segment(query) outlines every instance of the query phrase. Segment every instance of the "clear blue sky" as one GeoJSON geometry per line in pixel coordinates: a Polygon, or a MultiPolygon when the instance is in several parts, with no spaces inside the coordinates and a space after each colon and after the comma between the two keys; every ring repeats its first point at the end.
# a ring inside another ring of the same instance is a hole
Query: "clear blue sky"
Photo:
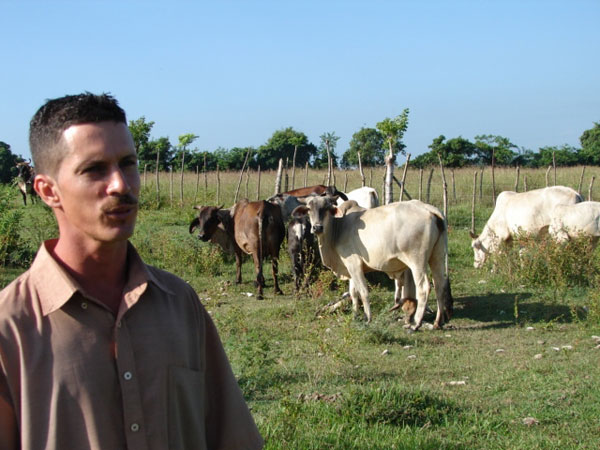
{"type": "Polygon", "coordinates": [[[199,150],[263,145],[276,130],[290,127],[305,133],[316,146],[324,132],[335,132],[340,138],[336,151],[339,156],[346,150],[353,133],[410,108],[409,126],[403,140],[413,157],[426,151],[436,136],[473,138],[481,133],[505,136],[520,147],[537,151],[540,147],[567,144],[578,148],[581,133],[600,120],[600,0],[408,1],[329,1],[325,0],[267,1],[52,1],[0,0],[1,33],[0,44],[1,66],[0,139],[10,144],[13,152],[28,158],[28,121],[45,99],[84,91],[109,92],[116,96],[132,120],[144,116],[155,123],[151,137],[168,136],[175,145],[180,134],[193,133],[200,137],[194,144],[199,150]]]}

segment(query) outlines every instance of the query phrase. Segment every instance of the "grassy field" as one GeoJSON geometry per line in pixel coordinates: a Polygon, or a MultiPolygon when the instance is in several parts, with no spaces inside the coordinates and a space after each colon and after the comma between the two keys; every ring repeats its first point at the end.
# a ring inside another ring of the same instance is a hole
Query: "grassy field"
{"type": "MultiPolygon", "coordinates": [[[[456,201],[453,195],[451,172],[445,171],[449,187],[449,260],[456,315],[441,332],[425,329],[409,335],[402,326],[400,314],[387,312],[394,302],[391,282],[374,276],[371,280],[372,323],[354,319],[349,307],[334,313],[323,312],[323,307],[340,296],[347,286],[326,271],[299,296],[293,295],[293,284],[286,249],[282,247],[280,268],[283,296],[273,296],[270,270],[264,270],[267,281],[264,300],[255,300],[252,262],[244,263],[243,285],[234,285],[234,262],[187,233],[194,203],[216,204],[215,174],[209,174],[209,189],[205,191],[202,173],[196,193],[196,174],[185,175],[183,208],[179,206],[179,179],[175,173],[172,207],[167,173],[161,179],[161,209],[156,209],[155,181],[148,176],[142,198],[142,207],[133,241],[146,261],[176,273],[190,283],[197,291],[217,325],[240,384],[269,449],[302,449],[523,448],[597,448],[600,441],[600,371],[600,295],[597,271],[592,270],[587,278],[573,283],[523,269],[524,274],[515,273],[508,262],[498,260],[498,270],[474,269],[470,238],[473,170],[455,171],[456,201]]],[[[23,212],[24,234],[31,242],[32,253],[39,242],[55,233],[49,214],[40,206],[25,209],[15,201],[14,208],[23,212]]],[[[480,231],[492,210],[490,172],[486,169],[481,200],[477,194],[476,227],[480,231]]],[[[220,204],[231,205],[238,180],[238,174],[221,174],[220,204]]],[[[515,188],[515,171],[506,169],[496,172],[496,192],[515,188]]],[[[577,188],[582,168],[559,170],[557,182],[577,188]]],[[[599,250],[584,254],[576,248],[573,260],[582,260],[593,269],[600,266],[599,250]]],[[[528,189],[544,186],[546,170],[528,172],[528,189]]],[[[406,190],[414,197],[419,197],[419,172],[409,171],[406,190]]],[[[272,195],[274,174],[261,174],[261,198],[272,195]]],[[[438,171],[430,192],[430,201],[441,207],[441,191],[438,171]]],[[[2,268],[2,285],[24,270],[2,268]]],[[[248,197],[256,198],[257,181],[252,175],[248,180],[248,197]]],[[[360,180],[354,171],[348,179],[346,190],[360,186],[360,180]]],[[[323,183],[324,173],[309,173],[308,184],[323,183]]],[[[594,170],[587,168],[585,176],[585,196],[594,170]]],[[[337,172],[336,186],[344,188],[344,174],[337,172]]],[[[304,172],[296,172],[296,187],[303,185],[304,172]]],[[[382,172],[376,172],[371,185],[381,184],[382,172]]],[[[246,178],[242,180],[239,197],[246,196],[246,178]]],[[[426,178],[421,189],[424,200],[426,192],[426,178]]]]}

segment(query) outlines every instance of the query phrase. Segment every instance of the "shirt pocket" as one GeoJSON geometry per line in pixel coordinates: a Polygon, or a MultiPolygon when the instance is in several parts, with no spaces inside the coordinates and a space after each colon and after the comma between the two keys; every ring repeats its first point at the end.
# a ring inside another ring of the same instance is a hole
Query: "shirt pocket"
{"type": "Polygon", "coordinates": [[[168,438],[170,450],[199,449],[207,449],[205,423],[205,377],[203,372],[182,367],[170,366],[168,376],[168,438]]]}

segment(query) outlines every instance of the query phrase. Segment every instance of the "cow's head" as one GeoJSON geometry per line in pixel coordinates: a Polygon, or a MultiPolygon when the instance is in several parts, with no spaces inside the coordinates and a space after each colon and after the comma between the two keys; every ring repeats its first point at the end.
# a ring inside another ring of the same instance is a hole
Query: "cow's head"
{"type": "Polygon", "coordinates": [[[34,172],[32,167],[28,161],[24,161],[16,164],[17,169],[18,171],[18,175],[22,180],[26,182],[31,180],[33,177],[34,172]]]}
{"type": "Polygon", "coordinates": [[[337,196],[332,197],[326,196],[314,196],[310,197],[306,197],[305,205],[297,206],[292,213],[292,217],[300,217],[304,215],[308,215],[312,226],[312,232],[317,235],[321,235],[327,227],[330,221],[334,217],[341,217],[343,214],[336,205],[337,196]]]}
{"type": "Polygon", "coordinates": [[[189,234],[193,233],[197,228],[198,232],[198,238],[205,242],[210,240],[219,224],[222,222],[222,206],[218,207],[210,206],[194,206],[194,209],[199,210],[198,216],[192,221],[189,227],[189,234]]]}
{"type": "Polygon", "coordinates": [[[474,267],[478,269],[483,266],[487,257],[488,250],[479,237],[479,236],[470,231],[470,234],[472,241],[471,245],[473,249],[474,253],[474,267]]]}

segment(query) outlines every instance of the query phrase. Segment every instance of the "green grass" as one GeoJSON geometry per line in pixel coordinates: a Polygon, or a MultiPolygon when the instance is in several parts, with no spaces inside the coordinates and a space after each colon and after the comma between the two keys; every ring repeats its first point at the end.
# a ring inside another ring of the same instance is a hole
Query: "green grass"
{"type": "MultiPolygon", "coordinates": [[[[576,286],[528,281],[511,276],[515,272],[474,268],[468,233],[471,224],[469,199],[450,206],[449,260],[456,314],[442,331],[424,330],[410,334],[403,328],[400,314],[387,312],[393,303],[393,290],[388,282],[371,283],[372,323],[353,318],[349,304],[335,313],[323,313],[323,306],[338,299],[347,282],[332,283],[331,272],[324,271],[305,294],[295,297],[287,252],[282,247],[280,269],[283,296],[273,296],[269,262],[263,265],[267,282],[264,301],[255,298],[253,265],[249,259],[243,265],[243,283],[236,286],[234,261],[187,233],[193,213],[190,199],[182,209],[166,207],[158,211],[149,205],[141,210],[133,241],[145,260],[180,275],[194,287],[216,323],[240,385],[269,449],[417,449],[509,449],[597,448],[600,437],[600,398],[599,343],[591,336],[600,335],[600,297],[597,278],[576,286]]],[[[480,230],[492,210],[485,200],[476,211],[476,228],[480,230]]],[[[39,223],[47,221],[43,207],[39,206],[24,211],[39,223]]],[[[1,269],[3,285],[24,269],[1,269]]],[[[506,176],[496,181],[513,186],[512,171],[506,170],[506,176]]],[[[27,230],[35,246],[45,233],[27,230]]],[[[462,185],[470,183],[472,171],[462,173],[462,185]]],[[[468,196],[468,186],[458,190],[468,196]]],[[[577,179],[577,170],[570,177],[577,179]]]]}

